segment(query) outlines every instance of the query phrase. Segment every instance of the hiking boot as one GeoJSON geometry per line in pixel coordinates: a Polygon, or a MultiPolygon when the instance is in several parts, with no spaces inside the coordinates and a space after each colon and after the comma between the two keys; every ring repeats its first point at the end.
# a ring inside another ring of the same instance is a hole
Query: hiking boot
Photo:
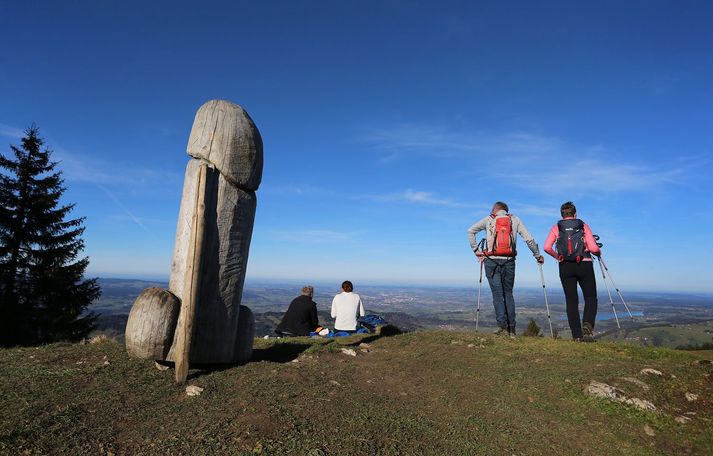
{"type": "Polygon", "coordinates": [[[516,336],[516,331],[514,327],[513,328],[509,328],[508,333],[508,334],[511,338],[515,338],[516,336]]]}
{"type": "Polygon", "coordinates": [[[493,333],[494,334],[498,336],[507,335],[508,333],[508,329],[506,328],[500,328],[493,333]]]}
{"type": "Polygon", "coordinates": [[[593,334],[593,329],[591,324],[587,322],[584,322],[582,326],[582,330],[583,334],[582,341],[585,342],[595,342],[595,340],[593,334]]]}

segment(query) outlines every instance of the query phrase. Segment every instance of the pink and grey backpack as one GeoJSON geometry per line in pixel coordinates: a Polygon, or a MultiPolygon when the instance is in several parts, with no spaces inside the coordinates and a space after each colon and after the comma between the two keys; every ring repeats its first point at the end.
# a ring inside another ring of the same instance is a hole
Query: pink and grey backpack
{"type": "Polygon", "coordinates": [[[584,221],[577,219],[563,219],[558,222],[559,235],[557,239],[556,246],[559,261],[574,262],[579,263],[584,258],[590,258],[590,254],[585,251],[584,232],[584,221]]]}

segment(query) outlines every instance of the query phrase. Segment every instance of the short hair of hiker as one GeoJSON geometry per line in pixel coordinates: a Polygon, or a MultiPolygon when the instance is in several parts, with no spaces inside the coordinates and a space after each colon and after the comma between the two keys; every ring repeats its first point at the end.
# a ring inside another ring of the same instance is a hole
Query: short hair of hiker
{"type": "Polygon", "coordinates": [[[502,210],[506,210],[504,211],[509,212],[509,208],[507,204],[506,203],[501,201],[498,201],[494,203],[494,207],[497,209],[502,210]]]}
{"type": "Polygon", "coordinates": [[[563,218],[568,217],[574,217],[576,214],[576,208],[574,204],[570,201],[568,201],[561,205],[561,215],[563,218]]]}
{"type": "Polygon", "coordinates": [[[344,281],[342,284],[341,288],[346,292],[352,292],[353,290],[353,284],[349,281],[344,281]]]}
{"type": "Polygon", "coordinates": [[[309,285],[307,285],[302,288],[301,293],[302,295],[310,297],[310,298],[313,297],[313,293],[314,289],[313,286],[309,285]]]}

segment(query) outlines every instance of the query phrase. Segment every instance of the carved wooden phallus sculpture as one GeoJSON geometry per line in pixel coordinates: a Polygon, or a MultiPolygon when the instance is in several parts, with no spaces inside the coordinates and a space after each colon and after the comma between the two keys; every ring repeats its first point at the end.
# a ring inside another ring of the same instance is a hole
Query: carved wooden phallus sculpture
{"type": "Polygon", "coordinates": [[[127,349],[131,355],[176,362],[178,380],[187,369],[187,363],[231,363],[247,361],[251,357],[254,332],[254,317],[249,309],[240,305],[256,208],[256,191],[261,181],[263,160],[262,139],[251,118],[239,105],[221,100],[213,100],[204,104],[197,112],[188,143],[187,152],[191,158],[187,164],[178,220],[169,288],[165,293],[176,298],[172,305],[180,301],[177,323],[167,309],[169,298],[144,297],[146,291],[136,300],[130,314],[126,334],[127,349]],[[170,350],[165,352],[166,338],[172,341],[170,350]],[[141,323],[148,319],[152,324],[141,323]]]}

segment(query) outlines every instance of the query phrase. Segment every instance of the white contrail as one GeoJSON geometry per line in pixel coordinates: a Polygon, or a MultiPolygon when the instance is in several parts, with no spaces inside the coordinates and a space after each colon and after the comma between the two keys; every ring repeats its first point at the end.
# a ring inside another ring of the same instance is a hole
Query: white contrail
{"type": "Polygon", "coordinates": [[[100,184],[96,184],[101,190],[105,192],[108,197],[132,220],[140,227],[145,231],[155,237],[155,233],[151,232],[141,220],[132,213],[112,192],[100,184]]]}

